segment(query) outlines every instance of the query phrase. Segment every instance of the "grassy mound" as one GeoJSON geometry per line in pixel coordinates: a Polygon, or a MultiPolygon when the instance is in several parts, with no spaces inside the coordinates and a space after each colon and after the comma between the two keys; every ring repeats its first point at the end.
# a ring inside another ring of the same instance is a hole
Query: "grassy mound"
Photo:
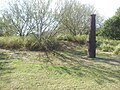
{"type": "Polygon", "coordinates": [[[101,55],[98,54],[97,58],[95,59],[91,59],[86,57],[86,53],[83,48],[84,47],[75,47],[68,52],[68,51],[64,52],[60,52],[48,53],[47,57],[46,54],[42,52],[19,51],[0,50],[1,51],[0,56],[0,67],[0,89],[3,90],[27,90],[25,89],[32,90],[109,90],[119,90],[120,86],[120,57],[114,56],[110,55],[106,53],[101,53],[101,55]]]}

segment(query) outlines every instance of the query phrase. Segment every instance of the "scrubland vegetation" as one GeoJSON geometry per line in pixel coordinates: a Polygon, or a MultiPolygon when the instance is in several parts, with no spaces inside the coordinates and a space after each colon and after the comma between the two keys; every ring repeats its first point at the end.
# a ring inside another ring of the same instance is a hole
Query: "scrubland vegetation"
{"type": "Polygon", "coordinates": [[[108,19],[109,20],[104,20],[97,12],[93,6],[81,4],[81,3],[75,0],[65,0],[57,2],[53,2],[50,0],[46,1],[42,0],[18,0],[15,2],[10,2],[7,9],[1,11],[2,15],[0,17],[0,77],[0,90],[119,90],[120,86],[120,25],[120,9],[118,9],[114,16],[108,19]],[[88,58],[88,42],[90,26],[90,15],[94,13],[98,14],[97,15],[96,20],[97,27],[96,36],[96,54],[97,54],[96,58],[88,58]],[[54,3],[54,8],[52,6],[54,3]]]}

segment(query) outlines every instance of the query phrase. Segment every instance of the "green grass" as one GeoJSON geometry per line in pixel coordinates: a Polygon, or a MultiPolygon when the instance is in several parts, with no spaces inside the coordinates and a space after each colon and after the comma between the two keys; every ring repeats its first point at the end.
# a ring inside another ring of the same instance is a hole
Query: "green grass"
{"type": "MultiPolygon", "coordinates": [[[[88,46],[88,42],[87,44],[88,39],[88,35],[79,35],[75,36],[69,35],[64,35],[62,36],[61,34],[61,36],[49,38],[50,39],[44,39],[40,41],[40,44],[38,41],[35,37],[31,36],[24,37],[14,36],[4,37],[0,37],[0,48],[8,49],[21,50],[40,51],[38,50],[42,51],[46,51],[45,50],[49,51],[56,50],[62,50],[65,49],[64,50],[68,47],[64,48],[64,44],[64,43],[68,42],[67,43],[68,46],[72,44],[76,45],[74,46],[79,45],[84,46],[88,46]]],[[[108,39],[98,36],[97,37],[96,36],[97,40],[96,39],[97,46],[96,44],[98,50],[105,52],[111,52],[116,55],[119,55],[120,53],[120,49],[119,49],[120,47],[119,42],[120,44],[120,40],[112,40],[108,39]]]]}
{"type": "Polygon", "coordinates": [[[114,54],[120,55],[120,44],[119,44],[115,47],[114,54]]]}
{"type": "Polygon", "coordinates": [[[81,45],[85,45],[87,43],[88,35],[78,35],[74,36],[69,34],[65,35],[62,35],[57,37],[58,40],[61,40],[73,42],[76,43],[74,42],[81,44],[81,45]]]}
{"type": "Polygon", "coordinates": [[[86,57],[87,53],[85,49],[82,47],[77,47],[67,51],[61,52],[48,53],[48,57],[46,57],[45,53],[41,52],[13,51],[6,50],[0,49],[0,90],[119,90],[120,86],[120,58],[119,56],[115,56],[111,54],[103,52],[98,52],[97,57],[98,58],[92,59],[86,57]]]}
{"type": "Polygon", "coordinates": [[[43,37],[40,41],[39,39],[32,36],[21,37],[19,36],[2,36],[4,37],[0,37],[0,48],[9,49],[14,50],[12,49],[17,50],[27,50],[36,51],[51,50],[49,51],[54,50],[60,50],[61,48],[61,46],[58,40],[57,41],[55,37],[52,37],[48,39],[49,38],[43,39],[43,37]]]}

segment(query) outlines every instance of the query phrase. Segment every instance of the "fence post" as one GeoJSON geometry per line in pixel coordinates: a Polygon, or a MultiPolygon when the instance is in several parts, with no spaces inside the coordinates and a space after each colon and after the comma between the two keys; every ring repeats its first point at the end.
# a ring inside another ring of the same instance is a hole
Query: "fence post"
{"type": "Polygon", "coordinates": [[[91,17],[91,27],[89,35],[89,42],[88,43],[89,45],[88,50],[90,59],[91,58],[95,58],[96,56],[96,14],[92,14],[91,17]]]}

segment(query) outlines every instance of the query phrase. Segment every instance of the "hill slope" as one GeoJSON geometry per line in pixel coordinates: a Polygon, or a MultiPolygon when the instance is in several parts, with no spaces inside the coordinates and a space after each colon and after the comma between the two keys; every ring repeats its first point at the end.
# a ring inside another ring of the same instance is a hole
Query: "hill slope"
{"type": "Polygon", "coordinates": [[[48,53],[47,55],[49,56],[46,56],[46,54],[42,52],[19,51],[12,51],[1,49],[0,50],[0,90],[50,90],[119,90],[120,86],[120,57],[118,56],[112,56],[111,54],[103,53],[99,53],[96,59],[92,59],[88,58],[87,59],[86,52],[80,48],[79,49],[72,51],[48,53]]]}

